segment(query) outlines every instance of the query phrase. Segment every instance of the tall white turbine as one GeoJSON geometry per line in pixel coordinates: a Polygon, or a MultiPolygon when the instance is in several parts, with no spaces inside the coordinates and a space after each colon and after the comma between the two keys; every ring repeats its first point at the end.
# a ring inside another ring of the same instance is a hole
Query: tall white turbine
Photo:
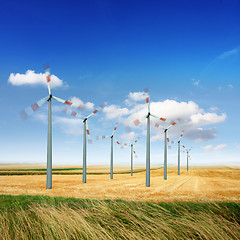
{"type": "Polygon", "coordinates": [[[190,152],[192,148],[188,149],[186,149],[187,155],[187,172],[189,169],[189,152],[190,152]]]}
{"type": "MultiPolygon", "coordinates": [[[[98,109],[94,110],[91,114],[86,117],[84,117],[80,115],[75,111],[72,110],[68,108],[65,108],[65,111],[63,111],[71,116],[76,117],[82,119],[84,124],[83,135],[83,165],[82,178],[82,182],[85,183],[86,183],[86,176],[87,170],[86,172],[87,166],[87,144],[86,139],[88,134],[89,138],[88,143],[91,143],[92,141],[90,137],[90,133],[87,122],[88,119],[95,114],[101,109],[99,108],[103,108],[101,105],[98,109]]],[[[79,107],[78,108],[79,110],[79,107]]]]}
{"type": "Polygon", "coordinates": [[[44,103],[48,101],[48,124],[47,145],[47,171],[46,188],[48,189],[52,189],[52,116],[51,103],[52,99],[58,100],[57,101],[67,105],[70,106],[72,105],[72,102],[64,100],[61,99],[52,95],[51,84],[51,80],[49,66],[45,67],[46,80],[48,88],[49,95],[33,104],[29,107],[22,111],[20,114],[23,119],[27,119],[27,118],[41,107],[44,103]]]}
{"type": "Polygon", "coordinates": [[[167,180],[167,143],[169,140],[167,136],[168,135],[168,131],[172,126],[176,125],[176,122],[174,121],[172,121],[170,125],[164,130],[164,136],[165,134],[164,140],[165,138],[164,143],[165,141],[164,150],[164,180],[167,180]]]}
{"type": "MultiPolygon", "coordinates": [[[[150,187],[150,116],[156,117],[155,116],[151,114],[150,109],[150,100],[148,95],[145,100],[148,106],[148,112],[146,116],[144,118],[148,119],[147,120],[147,130],[146,147],[146,187],[150,187]]],[[[135,126],[138,126],[140,124],[140,120],[138,119],[137,118],[134,122],[135,126]]],[[[143,91],[146,93],[149,91],[143,91]]]]}
{"type": "MultiPolygon", "coordinates": [[[[171,127],[176,125],[176,122],[174,121],[173,120],[167,128],[163,128],[164,132],[164,180],[167,180],[167,151],[169,139],[168,136],[168,131],[171,127]]],[[[160,117],[162,118],[158,118],[162,121],[164,122],[168,119],[160,117]]],[[[159,124],[157,123],[156,122],[155,127],[159,127],[159,124]]],[[[157,118],[159,117],[155,116],[153,116],[157,118]]]]}
{"type": "Polygon", "coordinates": [[[134,142],[130,144],[131,150],[131,176],[133,176],[133,154],[135,154],[135,151],[133,149],[134,145],[137,143],[139,138],[134,141],[134,142]]]}
{"type": "MultiPolygon", "coordinates": [[[[187,155],[187,172],[189,168],[189,165],[188,167],[189,164],[189,152],[191,151],[192,147],[190,149],[186,149],[187,148],[183,145],[181,146],[187,150],[186,151],[187,155]]],[[[183,151],[184,153],[186,152],[184,151],[183,151]]]]}
{"type": "Polygon", "coordinates": [[[111,135],[109,136],[102,136],[102,139],[109,138],[111,139],[111,146],[110,161],[110,179],[113,179],[113,140],[115,140],[119,145],[120,143],[116,140],[114,139],[114,135],[117,129],[117,125],[120,123],[116,122],[114,129],[111,135]]]}
{"type": "Polygon", "coordinates": [[[182,130],[182,132],[178,141],[178,175],[180,175],[180,156],[181,142],[181,138],[182,140],[184,130],[182,130]]]}

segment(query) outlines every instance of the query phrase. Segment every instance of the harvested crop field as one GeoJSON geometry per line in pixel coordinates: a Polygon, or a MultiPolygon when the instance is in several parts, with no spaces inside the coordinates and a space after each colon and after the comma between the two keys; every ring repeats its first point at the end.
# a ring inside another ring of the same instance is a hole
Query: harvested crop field
{"type": "Polygon", "coordinates": [[[83,184],[81,175],[57,175],[53,174],[53,190],[46,189],[46,176],[42,175],[4,175],[0,176],[0,194],[22,195],[44,195],[53,196],[72,197],[88,199],[121,199],[131,201],[169,202],[183,201],[188,202],[213,201],[236,202],[240,202],[240,170],[236,168],[216,167],[197,167],[191,168],[189,172],[183,169],[178,177],[176,167],[170,167],[168,170],[168,181],[163,181],[163,168],[151,170],[151,188],[145,187],[145,171],[136,172],[132,177],[127,172],[121,171],[114,175],[114,179],[110,181],[109,174],[101,170],[103,174],[99,175],[93,173],[98,171],[97,169],[93,170],[89,170],[92,174],[87,176],[87,183],[83,184]]]}

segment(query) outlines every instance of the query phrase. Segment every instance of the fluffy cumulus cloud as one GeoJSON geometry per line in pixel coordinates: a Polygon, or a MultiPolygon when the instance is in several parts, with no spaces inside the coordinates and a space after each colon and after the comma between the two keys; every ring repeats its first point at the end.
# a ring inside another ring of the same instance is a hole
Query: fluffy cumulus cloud
{"type": "Polygon", "coordinates": [[[77,118],[72,118],[57,116],[55,116],[53,120],[53,123],[59,126],[65,134],[78,135],[76,136],[82,135],[82,120],[77,118]]]}
{"type": "Polygon", "coordinates": [[[215,146],[215,147],[211,145],[208,145],[204,147],[202,147],[204,151],[210,152],[211,151],[218,151],[226,148],[227,146],[227,144],[222,144],[215,146]]]}
{"type": "Polygon", "coordinates": [[[216,138],[217,134],[217,132],[216,128],[210,128],[206,129],[200,128],[196,128],[198,129],[194,129],[186,133],[186,137],[191,140],[195,140],[197,142],[203,142],[216,138]]]}
{"type": "Polygon", "coordinates": [[[137,134],[135,132],[131,131],[131,132],[120,135],[120,137],[123,141],[127,143],[131,143],[137,138],[137,134]]]}
{"type": "Polygon", "coordinates": [[[72,106],[79,108],[79,110],[85,110],[85,109],[89,110],[93,110],[94,106],[94,103],[88,102],[85,103],[80,99],[74,96],[75,97],[71,97],[70,100],[73,104],[72,106]]]}
{"type": "MultiPolygon", "coordinates": [[[[9,78],[8,81],[10,83],[13,85],[17,86],[24,85],[42,85],[47,86],[46,81],[46,74],[44,73],[34,73],[36,72],[32,70],[28,70],[25,74],[15,73],[17,74],[11,73],[9,78]]],[[[55,75],[51,75],[51,85],[52,87],[56,87],[63,86],[63,81],[56,76],[55,75]]]]}
{"type": "Polygon", "coordinates": [[[148,94],[145,92],[130,92],[127,99],[125,100],[125,104],[129,106],[134,105],[136,102],[144,100],[148,97],[148,94]]]}
{"type": "MultiPolygon", "coordinates": [[[[207,112],[203,109],[199,107],[199,105],[192,101],[186,102],[180,102],[173,100],[166,100],[161,102],[151,102],[150,106],[151,112],[156,117],[151,117],[152,135],[151,141],[162,140],[163,138],[163,129],[169,126],[172,121],[176,121],[177,124],[171,128],[168,132],[170,137],[176,138],[180,136],[182,130],[184,130],[185,137],[186,137],[197,142],[203,142],[208,140],[213,139],[217,136],[217,131],[214,125],[218,124],[225,121],[227,117],[225,113],[219,114],[212,112],[207,112]],[[165,122],[161,121],[160,122],[160,118],[166,118],[165,122]]],[[[106,108],[105,111],[106,116],[108,119],[112,119],[121,117],[121,122],[126,126],[130,126],[133,130],[138,128],[143,132],[145,131],[146,125],[147,106],[144,102],[145,97],[143,97],[145,93],[140,94],[138,93],[130,93],[127,99],[128,101],[131,99],[138,103],[133,105],[129,105],[128,108],[122,108],[118,106],[112,105],[106,108]],[[137,127],[133,124],[136,119],[138,119],[140,123],[137,127]],[[143,102],[137,102],[141,100],[143,102]]]]}
{"type": "Polygon", "coordinates": [[[121,108],[120,106],[116,105],[108,105],[110,106],[106,106],[103,110],[103,114],[104,112],[107,119],[113,119],[117,118],[118,119],[129,114],[129,110],[126,108],[121,108]]]}

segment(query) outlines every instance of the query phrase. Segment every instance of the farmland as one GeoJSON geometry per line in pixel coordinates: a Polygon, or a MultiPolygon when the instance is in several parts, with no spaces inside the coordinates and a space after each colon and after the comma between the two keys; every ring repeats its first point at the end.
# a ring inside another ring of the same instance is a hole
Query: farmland
{"type": "Polygon", "coordinates": [[[192,167],[188,173],[183,167],[180,176],[177,175],[177,167],[168,167],[168,181],[163,181],[163,168],[159,166],[151,169],[151,188],[145,188],[145,175],[144,166],[137,166],[131,178],[128,166],[115,167],[114,180],[109,180],[109,167],[101,166],[89,166],[88,170],[87,183],[82,183],[81,167],[55,167],[53,173],[53,190],[46,189],[46,176],[43,166],[1,166],[0,187],[0,239],[105,239],[214,239],[218,240],[239,239],[240,225],[239,217],[240,213],[240,170],[236,167],[192,167]]]}
{"type": "Polygon", "coordinates": [[[46,189],[46,175],[4,175],[0,176],[0,194],[23,195],[41,195],[69,197],[88,199],[121,199],[129,201],[167,202],[174,202],[178,201],[193,202],[211,201],[240,202],[240,170],[236,168],[216,167],[194,167],[188,172],[183,168],[180,176],[178,176],[176,167],[169,167],[168,172],[168,181],[163,181],[163,171],[162,167],[151,170],[151,188],[145,188],[145,174],[144,169],[138,168],[136,173],[131,177],[129,173],[129,169],[122,167],[114,170],[119,174],[115,174],[113,180],[109,180],[108,168],[89,167],[88,172],[92,174],[87,175],[87,183],[83,185],[82,180],[81,171],[69,170],[69,172],[74,172],[79,175],[57,174],[53,174],[53,190],[46,189]]]}

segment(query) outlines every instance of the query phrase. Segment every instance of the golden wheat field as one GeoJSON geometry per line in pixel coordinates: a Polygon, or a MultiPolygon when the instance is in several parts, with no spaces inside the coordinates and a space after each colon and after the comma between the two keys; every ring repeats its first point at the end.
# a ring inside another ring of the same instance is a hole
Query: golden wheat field
{"type": "MultiPolygon", "coordinates": [[[[53,189],[46,189],[46,175],[40,175],[0,176],[0,194],[21,195],[43,195],[69,197],[96,199],[120,199],[134,201],[167,202],[179,201],[190,202],[194,201],[198,202],[203,201],[223,201],[240,202],[240,170],[236,168],[218,167],[193,167],[188,172],[184,169],[181,170],[181,175],[177,176],[177,167],[168,167],[168,180],[163,180],[163,169],[161,168],[151,170],[151,188],[145,187],[145,171],[135,173],[131,177],[129,173],[120,173],[125,171],[123,167],[115,170],[115,172],[121,172],[114,175],[114,179],[110,180],[109,174],[107,174],[107,169],[105,169],[106,174],[98,175],[91,174],[87,176],[87,183],[82,183],[82,175],[53,175],[53,189]]],[[[99,169],[95,167],[87,171],[93,173],[104,172],[103,168],[99,169]]]]}

